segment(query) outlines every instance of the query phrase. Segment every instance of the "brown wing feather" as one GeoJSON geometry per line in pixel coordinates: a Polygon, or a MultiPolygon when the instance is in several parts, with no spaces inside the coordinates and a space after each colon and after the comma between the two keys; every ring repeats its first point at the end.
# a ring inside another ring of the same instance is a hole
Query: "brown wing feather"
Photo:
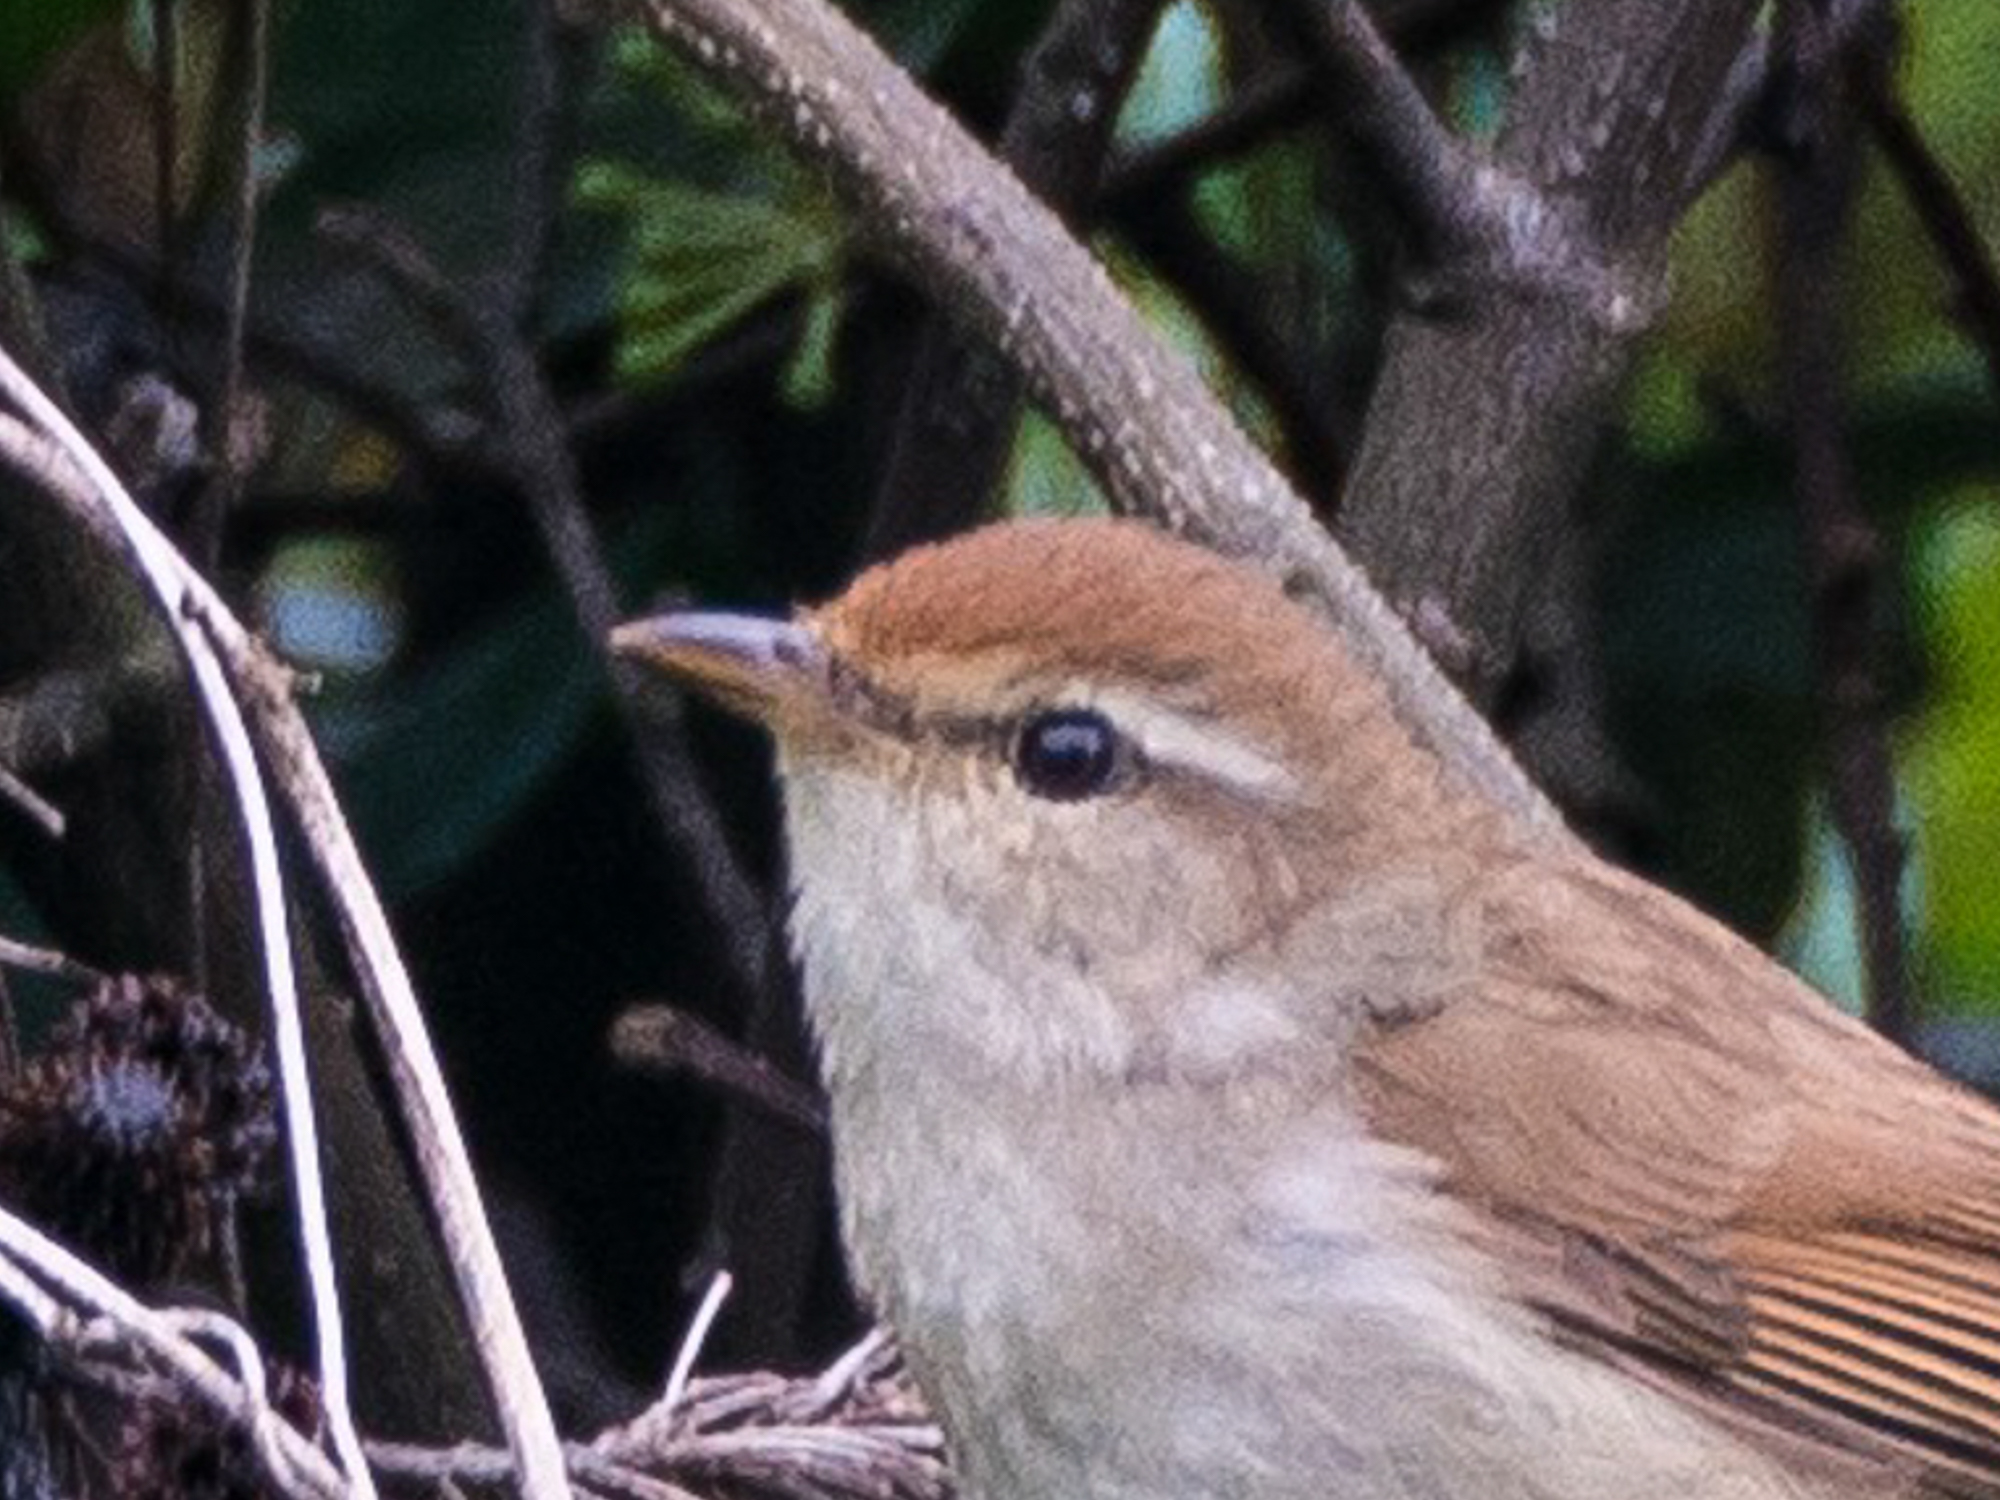
{"type": "Polygon", "coordinates": [[[1728,1390],[1751,1399],[1719,1403],[1755,1431],[1916,1470],[1943,1493],[2000,1496],[2000,1115],[1844,1017],[1754,949],[1673,898],[1591,862],[1502,868],[1477,894],[1490,937],[1475,984],[1432,1016],[1372,1032],[1356,1049],[1358,1089],[1377,1129],[1438,1159],[1449,1190],[1484,1209],[1521,1297],[1543,1309],[1564,1334],[1712,1408],[1728,1390]]]}
{"type": "Polygon", "coordinates": [[[1730,1249],[1750,1316],[1746,1346],[1738,1352],[1733,1376],[1751,1388],[1787,1390],[1840,1405],[1843,1417],[1912,1451],[1933,1453],[1986,1475],[2000,1467],[2000,1408],[2000,1264],[1992,1248],[1949,1246],[1875,1232],[1835,1234],[1800,1241],[1745,1234],[1730,1249]]]}

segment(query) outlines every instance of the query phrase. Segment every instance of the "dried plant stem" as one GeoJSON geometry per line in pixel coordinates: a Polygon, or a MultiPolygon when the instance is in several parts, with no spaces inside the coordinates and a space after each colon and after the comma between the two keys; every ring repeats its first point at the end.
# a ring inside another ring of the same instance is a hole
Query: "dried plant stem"
{"type": "MultiPolygon", "coordinates": [[[[478,1196],[467,1153],[408,976],[309,732],[290,695],[290,675],[264,652],[208,586],[158,533],[98,457],[4,352],[0,350],[0,389],[33,424],[0,416],[0,453],[29,473],[89,531],[143,565],[191,662],[209,711],[255,737],[299,821],[349,943],[361,989],[371,1008],[471,1325],[527,1495],[533,1500],[554,1500],[569,1493],[556,1433],[478,1196]]],[[[283,902],[259,902],[269,951],[285,936],[283,902]]],[[[361,1485],[367,1476],[351,1427],[341,1443],[361,1485]]],[[[325,1391],[331,1423],[336,1400],[345,1414],[344,1373],[336,1369],[343,1392],[325,1391]]],[[[308,1255],[330,1279],[330,1259],[309,1244],[308,1255]]],[[[321,1326],[321,1354],[327,1358],[327,1325],[321,1326]]],[[[281,961],[289,984],[289,950],[281,961]]]]}
{"type": "Polygon", "coordinates": [[[266,1398],[261,1358],[248,1334],[225,1317],[211,1312],[175,1312],[150,1309],[13,1213],[0,1208],[0,1298],[31,1325],[41,1339],[86,1375],[118,1348],[133,1351],[170,1374],[177,1384],[220,1416],[245,1423],[260,1469],[284,1494],[303,1500],[357,1500],[373,1491],[336,1473],[323,1454],[272,1410],[266,1398]],[[238,1368],[232,1375],[193,1341],[197,1336],[223,1345],[238,1368]]]}
{"type": "Polygon", "coordinates": [[[284,881],[270,806],[245,719],[216,653],[207,619],[208,591],[189,587],[195,576],[60,409],[6,356],[0,353],[0,392],[55,444],[78,473],[150,589],[183,654],[227,772],[249,850],[252,889],[279,1064],[298,1224],[313,1308],[322,1395],[328,1426],[356,1492],[365,1500],[374,1494],[350,1410],[344,1322],[334,1273],[296,974],[292,955],[284,881]]]}

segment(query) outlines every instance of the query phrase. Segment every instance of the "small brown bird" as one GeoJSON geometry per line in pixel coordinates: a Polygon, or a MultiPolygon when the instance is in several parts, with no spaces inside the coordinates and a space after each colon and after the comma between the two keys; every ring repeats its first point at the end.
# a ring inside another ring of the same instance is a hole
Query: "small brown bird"
{"type": "Polygon", "coordinates": [[[1340,643],[1261,575],[1129,521],[1001,525],[875,568],[832,604],[790,622],[682,613],[623,628],[616,644],[768,724],[777,741],[795,898],[791,924],[830,1095],[844,1233],[860,1280],[898,1331],[977,1500],[1609,1500],[2000,1496],[2000,1115],[1850,1020],[1753,947],[1679,900],[1485,804],[1419,745],[1340,643]]]}

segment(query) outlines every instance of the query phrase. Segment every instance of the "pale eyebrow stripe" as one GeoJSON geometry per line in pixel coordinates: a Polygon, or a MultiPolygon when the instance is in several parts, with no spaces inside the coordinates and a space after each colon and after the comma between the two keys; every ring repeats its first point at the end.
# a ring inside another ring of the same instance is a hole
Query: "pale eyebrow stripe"
{"type": "Polygon", "coordinates": [[[980,713],[928,711],[897,690],[883,687],[835,655],[832,670],[836,687],[847,700],[846,709],[885,732],[905,739],[925,734],[959,746],[996,746],[1022,714],[1035,709],[1092,708],[1100,710],[1149,763],[1199,776],[1243,796],[1272,801],[1297,801],[1300,782],[1282,761],[1246,737],[1230,732],[1210,717],[1179,710],[1154,695],[1073,679],[1052,679],[1040,672],[1024,670],[997,688],[998,701],[980,713]]]}
{"type": "Polygon", "coordinates": [[[1081,689],[1074,693],[1060,695],[1055,701],[1094,707],[1105,713],[1115,727],[1130,737],[1144,758],[1154,763],[1192,771],[1239,792],[1259,799],[1292,800],[1298,792],[1297,778],[1280,761],[1255,744],[1212,721],[1185,715],[1150,698],[1125,692],[1081,689]]]}

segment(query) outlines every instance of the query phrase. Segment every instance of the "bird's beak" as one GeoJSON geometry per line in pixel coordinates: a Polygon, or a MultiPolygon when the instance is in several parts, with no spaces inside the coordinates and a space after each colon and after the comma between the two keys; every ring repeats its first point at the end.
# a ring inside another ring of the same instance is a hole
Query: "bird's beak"
{"type": "Polygon", "coordinates": [[[674,612],[620,626],[611,635],[612,648],[619,656],[670,676],[713,697],[727,707],[771,725],[826,711],[829,696],[826,652],[818,640],[806,627],[792,621],[712,612],[674,612]]]}

